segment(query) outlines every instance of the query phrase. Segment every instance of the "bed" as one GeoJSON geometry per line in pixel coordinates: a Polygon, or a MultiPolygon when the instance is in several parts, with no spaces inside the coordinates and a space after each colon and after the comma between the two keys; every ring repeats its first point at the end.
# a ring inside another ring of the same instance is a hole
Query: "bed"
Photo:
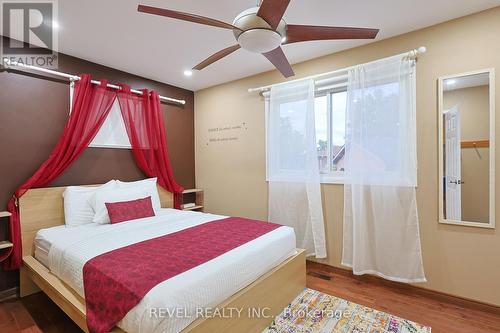
{"type": "MultiPolygon", "coordinates": [[[[150,332],[154,330],[168,332],[259,332],[272,322],[271,317],[277,315],[305,286],[305,259],[303,251],[294,248],[295,240],[293,231],[286,227],[281,227],[223,255],[161,283],[148,292],[142,301],[121,320],[113,331],[120,332],[150,332]],[[224,309],[244,309],[241,316],[228,318],[218,317],[192,319],[188,316],[152,318],[148,310],[152,308],[174,308],[186,309],[194,306],[224,309]],[[265,316],[256,315],[247,309],[265,309],[265,316]]],[[[108,250],[153,237],[159,234],[166,234],[212,221],[222,220],[225,216],[192,212],[184,212],[171,209],[173,200],[171,194],[159,188],[160,200],[164,208],[157,216],[111,226],[84,226],[68,229],[64,225],[62,194],[65,188],[42,188],[28,191],[20,200],[24,264],[20,274],[21,296],[26,296],[41,289],[83,329],[87,332],[85,304],[82,280],[79,273],[85,260],[108,250]],[[123,235],[118,238],[109,235],[123,235]]]]}

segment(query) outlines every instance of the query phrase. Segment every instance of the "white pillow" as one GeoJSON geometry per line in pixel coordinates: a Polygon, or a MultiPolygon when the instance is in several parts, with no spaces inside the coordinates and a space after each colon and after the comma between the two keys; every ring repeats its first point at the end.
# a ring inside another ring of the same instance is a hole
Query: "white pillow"
{"type": "Polygon", "coordinates": [[[117,180],[117,188],[124,189],[138,188],[146,191],[149,193],[148,196],[151,196],[152,204],[154,211],[156,212],[161,208],[161,204],[158,192],[157,183],[157,178],[150,178],[142,180],[131,182],[124,182],[117,180]]]}
{"type": "Polygon", "coordinates": [[[139,199],[143,199],[150,196],[149,192],[142,188],[121,188],[115,187],[113,188],[96,191],[90,199],[90,203],[94,205],[95,214],[93,218],[93,222],[100,224],[109,224],[110,221],[107,209],[105,203],[112,203],[136,200],[139,199]]]}
{"type": "Polygon", "coordinates": [[[90,205],[89,200],[96,191],[103,189],[108,189],[116,187],[116,181],[112,180],[102,186],[96,187],[72,186],[67,187],[63,193],[65,222],[66,226],[78,226],[91,223],[93,222],[93,218],[95,214],[93,207],[90,205]]]}

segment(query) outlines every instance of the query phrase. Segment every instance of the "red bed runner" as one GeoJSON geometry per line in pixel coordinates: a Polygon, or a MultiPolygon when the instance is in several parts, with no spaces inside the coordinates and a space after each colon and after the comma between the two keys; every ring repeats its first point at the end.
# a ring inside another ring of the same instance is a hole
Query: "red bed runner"
{"type": "Polygon", "coordinates": [[[207,223],[114,250],[90,259],[83,267],[83,275],[87,317],[87,325],[91,333],[107,333],[155,286],[166,280],[213,259],[281,226],[276,224],[240,218],[232,217],[207,223]]]}

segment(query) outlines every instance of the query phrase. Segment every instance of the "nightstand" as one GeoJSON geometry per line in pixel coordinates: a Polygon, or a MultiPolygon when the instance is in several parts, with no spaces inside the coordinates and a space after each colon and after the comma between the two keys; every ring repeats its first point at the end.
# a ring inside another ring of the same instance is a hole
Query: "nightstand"
{"type": "Polygon", "coordinates": [[[183,192],[181,209],[185,211],[198,211],[203,212],[204,204],[204,193],[202,189],[188,189],[184,191],[183,192]]]}
{"type": "MultiPolygon", "coordinates": [[[[0,251],[3,251],[12,247],[14,245],[9,241],[3,240],[5,241],[0,241],[0,251]]],[[[2,219],[7,218],[11,216],[11,213],[6,211],[2,211],[1,213],[0,211],[0,219],[2,219]]]]}

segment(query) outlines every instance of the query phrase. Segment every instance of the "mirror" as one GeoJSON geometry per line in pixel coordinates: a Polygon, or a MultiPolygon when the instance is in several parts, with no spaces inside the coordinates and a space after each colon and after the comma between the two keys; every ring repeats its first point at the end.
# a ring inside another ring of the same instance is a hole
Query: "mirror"
{"type": "Polygon", "coordinates": [[[439,78],[439,176],[440,182],[439,199],[440,223],[489,228],[495,228],[494,183],[494,163],[495,159],[494,148],[495,101],[494,70],[490,69],[439,78]]]}

